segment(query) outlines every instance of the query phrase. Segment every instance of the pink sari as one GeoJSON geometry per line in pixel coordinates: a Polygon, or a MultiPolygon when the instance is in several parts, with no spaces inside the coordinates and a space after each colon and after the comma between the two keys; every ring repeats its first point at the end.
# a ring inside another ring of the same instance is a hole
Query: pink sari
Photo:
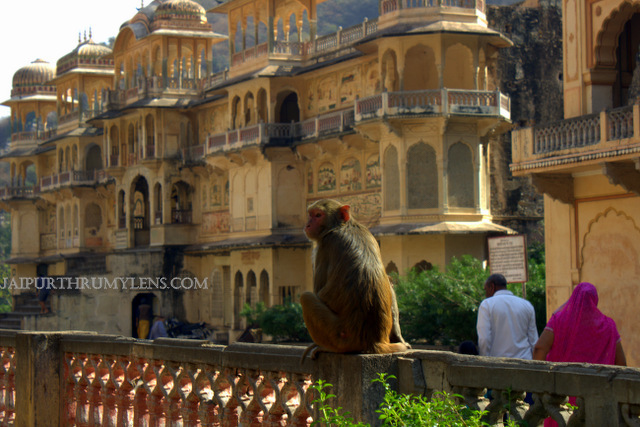
{"type": "MultiPolygon", "coordinates": [[[[615,322],[610,318],[601,313],[597,307],[598,301],[598,295],[595,286],[590,283],[582,282],[576,287],[567,303],[552,315],[545,329],[551,330],[554,334],[553,344],[546,358],[547,361],[558,362],[572,362],[615,365],[616,347],[620,337],[615,322]]],[[[544,423],[545,427],[558,425],[551,418],[547,418],[544,423]]],[[[575,405],[575,397],[570,397],[570,403],[575,405]]]]}

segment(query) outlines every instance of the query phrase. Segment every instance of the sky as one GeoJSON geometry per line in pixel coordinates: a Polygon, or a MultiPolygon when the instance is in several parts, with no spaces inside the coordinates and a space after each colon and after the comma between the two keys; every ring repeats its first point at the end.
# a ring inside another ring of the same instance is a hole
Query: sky
{"type": "MultiPolygon", "coordinates": [[[[141,4],[141,0],[62,0],[58,1],[44,0],[6,0],[1,2],[2,12],[0,12],[0,40],[4,40],[0,47],[1,64],[0,69],[0,103],[10,98],[13,74],[19,69],[38,59],[43,59],[55,65],[58,59],[70,52],[78,45],[78,34],[91,31],[93,40],[98,43],[107,41],[111,37],[115,37],[121,24],[134,16],[141,4]]],[[[0,106],[0,117],[10,116],[10,109],[5,106],[0,106]]],[[[148,4],[152,0],[145,0],[144,5],[148,4]]]]}

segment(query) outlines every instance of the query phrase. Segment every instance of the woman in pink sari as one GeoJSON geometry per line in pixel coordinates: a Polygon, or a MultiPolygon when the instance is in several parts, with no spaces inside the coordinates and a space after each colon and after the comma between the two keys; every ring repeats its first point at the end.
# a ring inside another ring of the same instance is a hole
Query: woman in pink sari
{"type": "MultiPolygon", "coordinates": [[[[575,288],[569,300],[552,315],[534,348],[533,355],[533,360],[543,360],[555,362],[571,362],[616,365],[626,366],[626,359],[614,320],[601,313],[597,307],[598,301],[598,295],[595,286],[590,283],[582,282],[575,288]]],[[[545,427],[558,425],[549,418],[545,422],[545,427]]],[[[575,405],[575,398],[571,397],[569,402],[575,405]]]]}

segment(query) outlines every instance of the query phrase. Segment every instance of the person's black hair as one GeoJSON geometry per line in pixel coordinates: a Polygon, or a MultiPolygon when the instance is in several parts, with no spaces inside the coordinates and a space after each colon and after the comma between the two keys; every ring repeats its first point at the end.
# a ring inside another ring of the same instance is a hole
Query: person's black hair
{"type": "Polygon", "coordinates": [[[486,283],[490,284],[493,283],[496,287],[501,288],[505,288],[507,287],[507,283],[506,278],[501,274],[498,273],[490,275],[486,281],[486,283]]]}
{"type": "Polygon", "coordinates": [[[475,355],[479,355],[479,352],[474,342],[470,341],[464,341],[460,344],[459,349],[459,354],[475,355]]]}

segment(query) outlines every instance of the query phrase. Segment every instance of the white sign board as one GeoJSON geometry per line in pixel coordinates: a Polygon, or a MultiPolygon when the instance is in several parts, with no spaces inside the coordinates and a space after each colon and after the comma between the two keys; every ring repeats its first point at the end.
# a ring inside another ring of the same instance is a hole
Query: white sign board
{"type": "Polygon", "coordinates": [[[506,279],[508,283],[523,283],[528,281],[527,257],[526,248],[526,237],[522,235],[506,236],[488,238],[489,260],[491,274],[501,273],[506,279]]]}

